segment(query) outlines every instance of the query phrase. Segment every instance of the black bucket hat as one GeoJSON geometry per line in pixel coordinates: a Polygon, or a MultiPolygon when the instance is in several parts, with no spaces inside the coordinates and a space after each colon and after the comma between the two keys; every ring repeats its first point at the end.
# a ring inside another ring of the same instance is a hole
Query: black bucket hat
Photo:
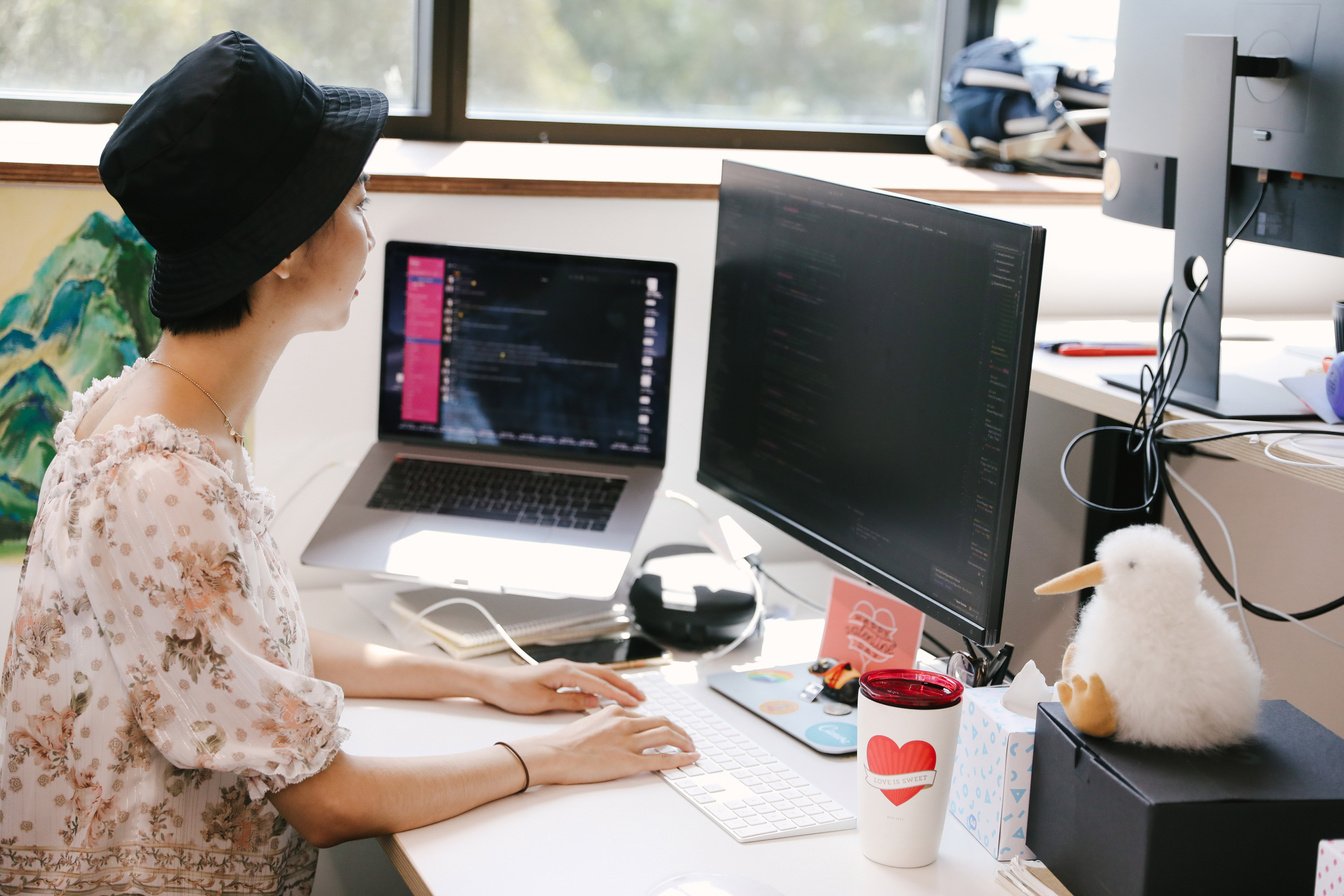
{"type": "Polygon", "coordinates": [[[160,319],[183,320],[210,311],[244,291],[310,237],[331,217],[360,175],[387,119],[388,103],[381,91],[317,85],[246,35],[235,31],[215,36],[183,58],[132,105],[104,148],[99,167],[102,182],[156,253],[150,290],[150,308],[160,319]]]}

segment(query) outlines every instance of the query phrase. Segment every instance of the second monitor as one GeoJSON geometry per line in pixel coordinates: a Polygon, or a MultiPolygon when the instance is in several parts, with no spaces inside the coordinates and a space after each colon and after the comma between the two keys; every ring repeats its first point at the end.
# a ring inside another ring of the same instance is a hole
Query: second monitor
{"type": "Polygon", "coordinates": [[[726,161],[722,181],[698,481],[965,636],[985,644],[999,639],[1043,256],[1044,230],[886,193],[726,161]]]}

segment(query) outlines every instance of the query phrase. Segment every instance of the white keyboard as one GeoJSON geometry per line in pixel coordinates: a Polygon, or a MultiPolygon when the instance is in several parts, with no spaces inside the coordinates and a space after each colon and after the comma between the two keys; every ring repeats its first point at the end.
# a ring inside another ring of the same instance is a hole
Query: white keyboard
{"type": "Polygon", "coordinates": [[[639,711],[669,718],[687,730],[701,756],[695,764],[656,773],[722,829],[741,843],[855,828],[855,816],[701,703],[684,688],[668,683],[658,671],[627,675],[649,697],[639,711]]]}

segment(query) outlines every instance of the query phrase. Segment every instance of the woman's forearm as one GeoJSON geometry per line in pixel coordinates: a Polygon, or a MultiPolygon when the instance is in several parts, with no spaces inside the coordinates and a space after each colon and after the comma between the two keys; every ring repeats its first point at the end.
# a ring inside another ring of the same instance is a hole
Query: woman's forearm
{"type": "Polygon", "coordinates": [[[379,758],[341,754],[321,773],[272,795],[270,800],[309,843],[322,848],[353,839],[395,833],[449,818],[522,789],[526,780],[522,764],[508,749],[498,745],[448,756],[407,758],[379,758]]]}
{"type": "Polygon", "coordinates": [[[459,696],[483,698],[489,674],[484,668],[442,657],[423,656],[398,649],[365,643],[326,632],[310,630],[310,640],[316,676],[339,685],[349,698],[368,698],[432,699],[459,696]]]}
{"type": "Polygon", "coordinates": [[[404,831],[461,814],[480,805],[519,791],[530,784],[576,784],[610,780],[637,773],[680,767],[700,758],[685,730],[663,718],[646,716],[613,704],[545,734],[451,755],[414,758],[383,758],[351,756],[341,751],[325,770],[271,795],[271,802],[307,841],[321,847],[352,839],[404,831]]]}

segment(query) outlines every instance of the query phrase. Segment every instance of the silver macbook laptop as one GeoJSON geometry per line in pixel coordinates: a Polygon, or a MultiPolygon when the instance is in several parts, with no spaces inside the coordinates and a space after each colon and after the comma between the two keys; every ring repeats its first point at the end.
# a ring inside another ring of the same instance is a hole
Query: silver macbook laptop
{"type": "Polygon", "coordinates": [[[666,446],[676,266],[671,263],[393,241],[386,246],[378,438],[301,557],[306,564],[364,570],[475,591],[610,599],[619,587],[629,556],[660,482],[666,446]]]}

